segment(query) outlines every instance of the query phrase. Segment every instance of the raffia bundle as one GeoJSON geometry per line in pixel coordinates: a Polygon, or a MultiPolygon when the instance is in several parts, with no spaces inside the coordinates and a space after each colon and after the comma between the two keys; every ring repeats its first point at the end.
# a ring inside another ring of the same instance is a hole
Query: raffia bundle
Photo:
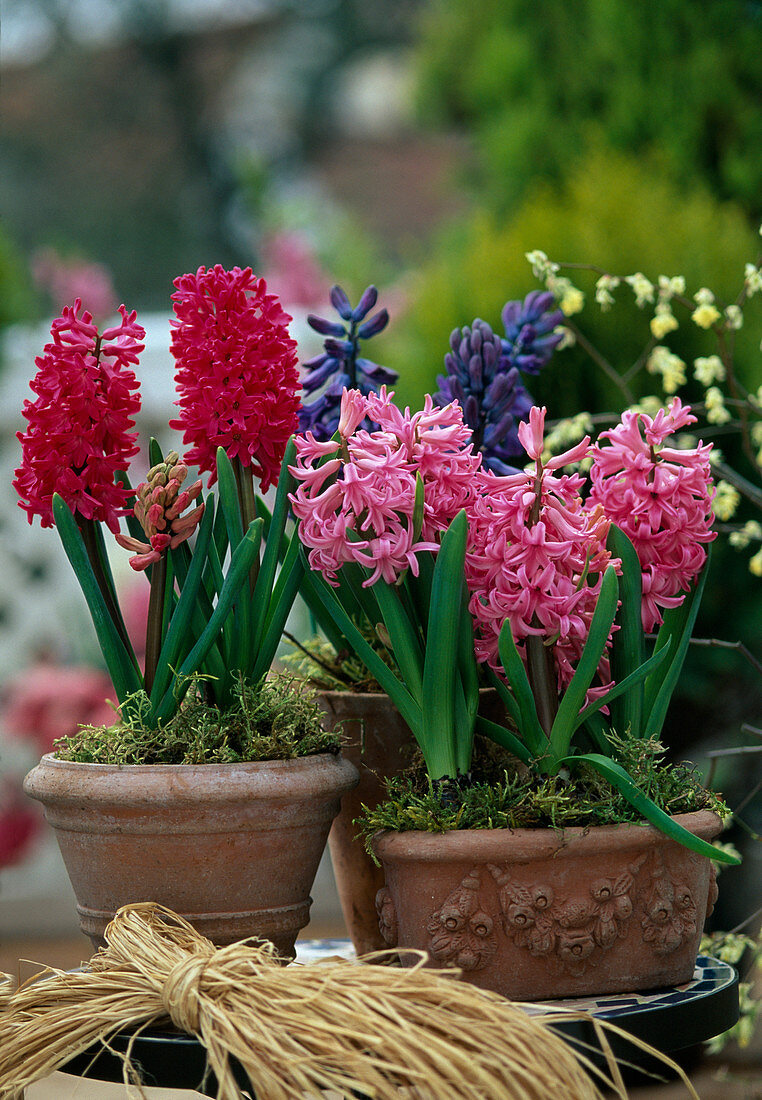
{"type": "Polygon", "coordinates": [[[0,1013],[4,1012],[8,1005],[12,996],[15,984],[10,975],[0,972],[0,1013]]]}
{"type": "MultiPolygon", "coordinates": [[[[197,1036],[207,1051],[208,1065],[218,1079],[218,1100],[240,1100],[244,1095],[234,1079],[231,1058],[241,1063],[259,1100],[292,1100],[296,1097],[347,1096],[360,1093],[376,1100],[398,1100],[402,1097],[477,1100],[542,1100],[556,1094],[568,1100],[600,1100],[601,1094],[591,1075],[597,1075],[622,1098],[627,1095],[613,1056],[609,1058],[610,1082],[537,1017],[498,996],[457,980],[457,972],[412,967],[366,966],[340,959],[283,967],[271,945],[245,941],[217,949],[174,913],[146,902],[121,909],[105,933],[107,945],[92,958],[87,969],[75,972],[49,970],[19,987],[0,1016],[0,1099],[7,1100],[99,1041],[105,1042],[116,1033],[170,1021],[180,1030],[197,1036]]],[[[136,1081],[127,1051],[124,1081],[136,1081]]]]}

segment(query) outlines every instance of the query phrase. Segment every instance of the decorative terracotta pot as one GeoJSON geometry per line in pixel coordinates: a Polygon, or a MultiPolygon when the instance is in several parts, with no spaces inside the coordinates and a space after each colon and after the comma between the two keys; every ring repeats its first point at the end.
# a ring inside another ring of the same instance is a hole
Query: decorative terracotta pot
{"type": "MultiPolygon", "coordinates": [[[[718,896],[712,862],[673,842],[652,826],[623,824],[619,826],[563,829],[475,830],[438,834],[411,832],[378,834],[373,843],[387,879],[377,899],[380,923],[387,945],[428,951],[431,965],[460,967],[465,979],[519,1001],[598,995],[675,985],[691,980],[704,921],[718,896]]],[[[676,820],[701,838],[710,839],[721,833],[720,818],[708,811],[676,816],[676,820]]]]}
{"type": "MultiPolygon", "coordinates": [[[[388,947],[380,932],[376,910],[376,895],[384,883],[384,874],[368,854],[355,822],[364,805],[373,810],[385,797],[384,779],[402,774],[409,766],[415,746],[413,734],[387,695],[382,693],[355,693],[339,691],[322,691],[315,696],[326,714],[325,729],[340,728],[343,736],[342,752],[357,768],[360,776],[358,785],[343,797],[340,811],[332,825],[328,843],[343,915],[349,936],[358,955],[388,947]]],[[[480,690],[480,713],[496,721],[503,721],[504,710],[495,689],[480,690]]]]}
{"type": "Polygon", "coordinates": [[[342,911],[349,936],[358,955],[385,948],[386,944],[380,932],[375,906],[376,895],[385,882],[383,872],[367,854],[362,838],[357,838],[358,828],[354,823],[364,805],[374,809],[384,797],[383,778],[398,775],[408,767],[415,743],[412,733],[387,695],[380,693],[360,693],[325,691],[315,696],[326,714],[325,729],[341,728],[342,736],[342,752],[359,771],[359,783],[343,796],[340,811],[333,822],[328,841],[342,911]]]}
{"type": "Polygon", "coordinates": [[[223,944],[254,935],[270,939],[282,953],[293,956],[296,933],[309,922],[310,892],[332,820],[339,808],[341,796],[358,782],[356,769],[340,756],[321,754],[287,761],[194,765],[108,765],[73,763],[46,755],[24,780],[25,792],[42,803],[47,819],[54,829],[76,897],[81,930],[99,947],[106,926],[118,908],[129,902],[156,901],[181,914],[214,943],[223,944]]]}

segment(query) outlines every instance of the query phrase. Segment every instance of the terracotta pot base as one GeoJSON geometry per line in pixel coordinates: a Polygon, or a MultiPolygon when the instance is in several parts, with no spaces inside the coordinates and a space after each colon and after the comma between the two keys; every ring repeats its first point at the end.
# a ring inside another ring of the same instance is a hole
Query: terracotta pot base
{"type": "MultiPolygon", "coordinates": [[[[198,932],[220,947],[232,943],[252,935],[251,928],[257,927],[257,936],[271,941],[282,953],[293,957],[295,935],[308,924],[311,898],[307,897],[306,901],[296,905],[238,913],[218,912],[186,912],[182,914],[198,932]]],[[[104,944],[102,932],[114,915],[107,910],[95,910],[76,904],[81,931],[90,938],[95,947],[104,944]]]]}
{"type": "Polygon", "coordinates": [[[340,797],[357,782],[357,772],[346,759],[325,754],[295,760],[237,764],[118,766],[73,763],[46,756],[24,781],[25,792],[43,803],[47,820],[53,826],[76,897],[82,931],[99,947],[107,924],[121,905],[142,901],[156,901],[187,918],[199,931],[220,945],[252,935],[270,939],[283,954],[293,956],[295,938],[309,920],[310,891],[340,797]]]}
{"type": "MultiPolygon", "coordinates": [[[[473,830],[440,835],[416,832],[379,834],[373,845],[386,873],[386,885],[376,897],[380,923],[387,945],[427,951],[432,966],[460,967],[466,980],[520,1001],[599,995],[678,985],[691,979],[705,918],[716,900],[715,872],[709,860],[685,849],[650,826],[622,825],[584,830],[473,830]]],[[[721,832],[719,817],[707,811],[680,816],[676,819],[705,840],[721,832]]],[[[401,952],[402,964],[416,961],[401,952]]]]}

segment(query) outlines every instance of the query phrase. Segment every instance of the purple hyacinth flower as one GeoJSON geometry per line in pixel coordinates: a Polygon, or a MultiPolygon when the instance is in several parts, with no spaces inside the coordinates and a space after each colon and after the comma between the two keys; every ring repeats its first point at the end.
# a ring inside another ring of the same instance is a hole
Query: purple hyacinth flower
{"type": "Polygon", "coordinates": [[[335,432],[339,421],[341,396],[344,388],[357,388],[365,395],[371,392],[378,392],[381,386],[394,384],[399,374],[358,355],[361,342],[377,334],[385,328],[390,318],[385,308],[368,317],[379,296],[375,286],[368,286],[354,310],[343,288],[335,285],[330,292],[330,301],[344,323],[328,320],[312,315],[307,318],[309,326],[325,337],[324,352],[303,364],[307,371],[302,380],[303,391],[308,394],[320,391],[315,400],[303,405],[299,415],[299,432],[312,431],[316,438],[322,440],[329,439],[335,432]]]}
{"type": "Polygon", "coordinates": [[[518,370],[505,361],[502,351],[502,342],[487,323],[477,318],[471,326],[454,330],[450,338],[450,350],[445,357],[446,374],[438,377],[439,391],[434,398],[440,406],[456,400],[462,407],[464,421],[472,430],[474,447],[481,451],[485,465],[490,468],[498,467],[498,472],[505,472],[502,442],[514,427],[513,404],[514,389],[518,382],[518,370]]]}
{"type": "Polygon", "coordinates": [[[546,291],[533,291],[523,300],[508,301],[501,312],[506,332],[505,338],[497,337],[486,322],[478,319],[470,326],[454,330],[450,337],[450,350],[445,356],[446,374],[438,377],[439,391],[434,398],[440,406],[455,400],[462,406],[464,421],[472,430],[474,446],[481,451],[484,466],[499,474],[513,473],[526,456],[518,437],[518,425],[527,419],[534,400],[521,382],[520,371],[534,376],[546,365],[563,336],[554,330],[563,322],[563,313],[555,307],[554,295],[546,291]]]}
{"type": "Polygon", "coordinates": [[[547,363],[563,337],[562,333],[554,331],[565,320],[561,309],[555,308],[555,300],[552,292],[535,290],[526,296],[523,302],[516,300],[506,302],[501,315],[506,334],[502,342],[502,354],[511,364],[525,373],[536,375],[547,363]]]}

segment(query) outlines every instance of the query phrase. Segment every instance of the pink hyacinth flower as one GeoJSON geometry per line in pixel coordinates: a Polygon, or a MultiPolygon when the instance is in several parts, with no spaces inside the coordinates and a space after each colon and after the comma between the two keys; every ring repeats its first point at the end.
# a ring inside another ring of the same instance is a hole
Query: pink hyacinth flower
{"type": "Polygon", "coordinates": [[[709,457],[711,446],[700,444],[695,448],[684,450],[663,446],[671,434],[696,421],[690,410],[675,397],[668,410],[660,410],[654,419],[643,413],[625,412],[618,427],[600,434],[605,443],[598,442],[593,449],[591,503],[601,505],[609,519],[620,527],[633,543],[641,564],[643,589],[642,620],[644,629],[649,632],[662,623],[664,609],[680,605],[706,560],[705,545],[713,540],[712,481],[709,457]]]}
{"type": "Polygon", "coordinates": [[[290,497],[295,515],[301,520],[300,539],[309,549],[310,567],[322,572],[333,585],[343,563],[355,562],[371,572],[363,584],[394,583],[405,571],[418,572],[417,554],[423,550],[437,551],[441,532],[474,494],[474,476],[481,463],[470,444],[470,432],[464,426],[458,405],[436,408],[428,396],[421,412],[400,411],[383,388],[379,394],[343,391],[339,426],[343,442],[318,443],[310,432],[296,438],[297,460],[291,471],[300,485],[290,497]],[[415,531],[416,478],[423,480],[424,506],[420,533],[415,531]],[[366,417],[379,426],[371,432],[359,427],[366,417]]]}
{"type": "MultiPolygon", "coordinates": [[[[561,466],[583,458],[589,447],[589,439],[542,465],[545,408],[532,408],[528,424],[518,427],[522,444],[535,463],[534,470],[503,477],[485,471],[479,478],[479,491],[469,508],[469,541],[466,562],[467,581],[471,594],[470,607],[476,628],[476,653],[498,671],[503,671],[498,652],[498,640],[504,621],[509,619],[518,650],[525,658],[525,642],[534,635],[553,646],[559,692],[570,682],[587,638],[603,574],[612,560],[606,545],[609,523],[600,508],[586,509],[579,493],[584,480],[578,475],[557,474],[561,466]]],[[[605,658],[599,674],[602,683],[591,690],[590,697],[600,693],[609,676],[605,658]]]]}

